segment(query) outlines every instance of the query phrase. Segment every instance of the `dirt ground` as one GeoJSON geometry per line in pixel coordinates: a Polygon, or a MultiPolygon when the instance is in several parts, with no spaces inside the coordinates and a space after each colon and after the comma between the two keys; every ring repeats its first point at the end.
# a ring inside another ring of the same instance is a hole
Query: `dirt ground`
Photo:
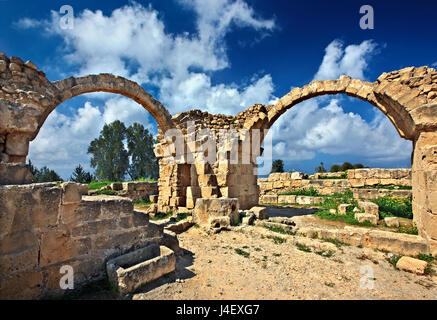
{"type": "Polygon", "coordinates": [[[421,276],[397,270],[387,261],[385,253],[348,246],[336,246],[331,243],[318,244],[319,240],[303,238],[296,241],[312,241],[316,245],[322,245],[326,249],[325,256],[312,252],[301,251],[297,247],[293,235],[285,243],[277,243],[264,235],[265,228],[257,226],[249,226],[240,231],[229,231],[207,236],[201,229],[194,227],[179,235],[180,246],[184,249],[184,255],[178,258],[177,269],[174,273],[162,278],[143,288],[142,292],[126,298],[138,300],[151,299],[253,299],[257,300],[264,299],[437,299],[437,276],[421,276]]]}

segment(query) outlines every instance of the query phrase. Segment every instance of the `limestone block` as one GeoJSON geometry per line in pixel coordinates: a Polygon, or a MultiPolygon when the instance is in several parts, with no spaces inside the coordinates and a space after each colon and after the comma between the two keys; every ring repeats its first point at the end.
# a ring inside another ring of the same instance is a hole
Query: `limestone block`
{"type": "Polygon", "coordinates": [[[292,204],[296,203],[296,195],[279,195],[278,198],[278,203],[282,204],[283,203],[288,204],[292,204]]]}
{"type": "Polygon", "coordinates": [[[193,221],[199,225],[210,226],[209,217],[230,217],[230,223],[233,224],[239,221],[239,212],[238,214],[239,207],[238,198],[223,198],[211,199],[201,198],[196,200],[196,203],[193,214],[193,221]]]}
{"type": "Polygon", "coordinates": [[[295,180],[299,180],[303,179],[304,176],[303,173],[299,172],[294,172],[292,173],[291,174],[291,179],[295,180]]]}
{"type": "Polygon", "coordinates": [[[254,222],[256,218],[255,214],[252,212],[249,213],[249,214],[242,218],[242,224],[247,225],[253,225],[254,222]]]}
{"type": "Polygon", "coordinates": [[[82,196],[80,192],[80,185],[76,183],[72,182],[63,182],[65,183],[61,183],[62,193],[62,204],[68,204],[77,203],[81,201],[82,196]]]}
{"type": "Polygon", "coordinates": [[[18,273],[11,276],[0,280],[0,299],[34,299],[41,293],[43,278],[42,272],[32,271],[27,271],[25,272],[18,273]]]}
{"type": "Polygon", "coordinates": [[[340,204],[338,207],[338,214],[344,215],[348,214],[347,213],[348,208],[349,208],[353,205],[347,204],[340,204]]]}
{"type": "Polygon", "coordinates": [[[423,275],[427,266],[427,262],[417,259],[405,256],[404,256],[399,259],[399,260],[396,265],[397,268],[401,270],[414,273],[419,275],[423,275]]]}
{"type": "Polygon", "coordinates": [[[123,190],[123,184],[121,183],[112,183],[110,186],[112,190],[116,191],[120,191],[123,190]]]}
{"type": "Polygon", "coordinates": [[[361,209],[363,209],[366,214],[370,214],[375,215],[378,219],[379,215],[379,209],[378,205],[372,202],[364,201],[360,201],[359,200],[358,205],[361,209]]]}
{"type": "Polygon", "coordinates": [[[372,214],[371,214],[356,212],[355,215],[355,219],[359,221],[360,222],[366,222],[366,221],[371,223],[375,225],[377,225],[378,219],[378,217],[372,214]]]}
{"type": "Polygon", "coordinates": [[[260,202],[264,203],[268,203],[277,204],[278,202],[278,196],[276,195],[263,195],[260,200],[260,202]]]}
{"type": "Polygon", "coordinates": [[[384,218],[384,220],[385,224],[389,227],[399,227],[400,223],[399,225],[399,219],[396,217],[388,217],[384,218]]]}
{"type": "MultiPolygon", "coordinates": [[[[29,166],[22,163],[0,163],[0,185],[14,185],[32,183],[32,174],[30,173],[29,166]]],[[[2,155],[6,155],[9,159],[9,156],[5,154],[0,154],[0,159],[2,155]]]]}
{"type": "Polygon", "coordinates": [[[122,295],[132,292],[137,288],[175,270],[176,258],[174,252],[170,249],[164,246],[159,246],[155,244],[150,245],[110,260],[106,264],[109,281],[114,284],[122,295]]]}
{"type": "Polygon", "coordinates": [[[11,155],[18,156],[27,156],[29,148],[29,136],[25,134],[19,133],[12,133],[8,135],[7,134],[6,145],[6,153],[11,156],[11,155]]]}

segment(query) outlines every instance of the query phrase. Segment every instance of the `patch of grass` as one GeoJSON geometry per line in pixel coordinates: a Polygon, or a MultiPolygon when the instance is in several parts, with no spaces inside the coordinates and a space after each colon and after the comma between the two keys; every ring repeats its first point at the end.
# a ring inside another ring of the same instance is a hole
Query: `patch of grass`
{"type": "Polygon", "coordinates": [[[276,236],[272,238],[274,243],[277,244],[281,244],[287,242],[285,241],[287,240],[280,237],[276,237],[276,236]]]}
{"type": "Polygon", "coordinates": [[[312,252],[311,248],[305,245],[306,244],[296,243],[296,246],[298,250],[305,252],[312,252]]]}
{"type": "Polygon", "coordinates": [[[321,241],[328,242],[333,244],[337,247],[340,248],[342,246],[349,246],[349,244],[343,242],[337,239],[322,238],[321,241]]]}
{"type": "Polygon", "coordinates": [[[318,191],[313,187],[311,187],[307,189],[300,189],[296,190],[281,194],[282,195],[292,195],[309,196],[318,196],[320,195],[318,191]]]}
{"type": "Polygon", "coordinates": [[[150,205],[152,202],[151,201],[147,199],[142,199],[144,200],[141,200],[134,202],[134,205],[142,205],[140,206],[150,205]]]}
{"type": "Polygon", "coordinates": [[[107,186],[113,183],[117,183],[113,181],[94,181],[88,184],[88,190],[94,190],[99,189],[103,187],[107,186]]]}
{"type": "Polygon", "coordinates": [[[274,232],[287,235],[295,235],[295,232],[293,232],[289,230],[285,230],[283,227],[277,226],[264,225],[263,227],[273,232],[274,232]]]}
{"type": "Polygon", "coordinates": [[[263,249],[256,247],[258,248],[254,248],[255,251],[261,251],[263,249]]]}
{"type": "Polygon", "coordinates": [[[324,284],[329,287],[333,288],[335,285],[334,283],[330,282],[325,282],[324,284]]]}
{"type": "Polygon", "coordinates": [[[189,215],[189,214],[185,212],[186,213],[178,213],[176,217],[176,222],[182,221],[182,220],[186,219],[189,215]]]}
{"type": "Polygon", "coordinates": [[[149,219],[153,221],[162,220],[168,218],[172,215],[172,211],[170,211],[166,213],[159,212],[153,217],[152,217],[149,219]]]}
{"type": "Polygon", "coordinates": [[[273,256],[278,257],[282,256],[280,255],[282,254],[274,253],[273,256]]]}
{"type": "Polygon", "coordinates": [[[370,200],[379,206],[379,210],[380,214],[383,218],[393,216],[406,218],[411,219],[413,218],[412,207],[412,197],[404,198],[386,196],[370,200]]]}
{"type": "Polygon", "coordinates": [[[430,263],[428,263],[424,271],[424,274],[427,275],[432,275],[436,274],[436,272],[432,267],[430,263]]]}
{"type": "Polygon", "coordinates": [[[250,254],[250,253],[241,249],[237,248],[236,247],[235,252],[238,254],[246,258],[249,258],[250,254]]]}
{"type": "Polygon", "coordinates": [[[351,225],[365,226],[368,227],[374,227],[374,225],[367,221],[361,222],[360,222],[354,218],[354,214],[350,212],[345,215],[332,214],[327,210],[322,210],[315,213],[315,215],[321,219],[329,220],[334,221],[341,221],[351,225]]]}
{"type": "Polygon", "coordinates": [[[96,194],[101,195],[117,195],[117,192],[113,190],[98,190],[96,193],[96,194]]]}
{"type": "Polygon", "coordinates": [[[402,233],[414,235],[418,235],[418,230],[416,226],[412,226],[400,225],[395,232],[400,233],[402,233]]]}
{"type": "Polygon", "coordinates": [[[434,256],[433,258],[432,254],[427,254],[421,253],[418,255],[418,259],[425,261],[429,263],[434,261],[434,256]]]}
{"type": "Polygon", "coordinates": [[[315,251],[315,253],[321,256],[329,258],[333,256],[334,255],[334,251],[330,250],[326,251],[327,250],[321,250],[319,251],[315,251]]]}
{"type": "Polygon", "coordinates": [[[396,265],[398,261],[399,261],[402,256],[401,255],[397,255],[395,254],[390,257],[387,257],[387,261],[394,267],[396,268],[396,265]]]}

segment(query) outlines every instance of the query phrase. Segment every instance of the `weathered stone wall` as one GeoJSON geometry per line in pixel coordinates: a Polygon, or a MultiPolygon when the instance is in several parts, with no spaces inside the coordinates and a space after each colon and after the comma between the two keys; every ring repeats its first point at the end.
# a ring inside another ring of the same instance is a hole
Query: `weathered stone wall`
{"type": "Polygon", "coordinates": [[[348,180],[352,187],[359,187],[380,185],[383,186],[393,185],[404,186],[412,186],[411,173],[411,169],[380,169],[374,168],[370,169],[366,169],[362,169],[348,170],[348,180]]]}
{"type": "MultiPolygon", "coordinates": [[[[158,186],[157,182],[135,181],[134,182],[112,183],[112,184],[102,188],[99,190],[111,190],[117,192],[117,196],[130,198],[134,202],[144,200],[148,200],[150,195],[158,195],[158,186]]],[[[98,191],[93,191],[87,193],[92,195],[98,191]]]]}
{"type": "Polygon", "coordinates": [[[0,299],[28,299],[63,293],[59,284],[61,277],[60,268],[65,265],[73,267],[75,287],[92,280],[105,277],[105,263],[107,259],[150,243],[160,243],[164,241],[162,227],[150,224],[148,216],[140,213],[134,213],[132,200],[115,196],[80,196],[87,193],[87,186],[73,183],[65,183],[58,186],[54,183],[0,186],[0,299]]]}
{"type": "MultiPolygon", "coordinates": [[[[342,193],[351,188],[380,185],[381,186],[411,186],[411,169],[367,169],[356,169],[347,171],[347,175],[348,179],[302,179],[297,175],[298,179],[293,179],[293,174],[289,173],[272,173],[266,178],[259,178],[258,183],[260,190],[260,196],[280,194],[301,189],[306,189],[313,188],[323,195],[332,195],[336,193],[342,193]]],[[[365,193],[369,197],[378,191],[365,193]]],[[[412,194],[407,189],[404,193],[412,194]]],[[[391,194],[394,192],[387,192],[384,194],[391,194]]]]}
{"type": "Polygon", "coordinates": [[[353,193],[353,197],[356,199],[375,199],[381,197],[388,196],[392,197],[407,198],[411,196],[412,196],[412,190],[392,190],[376,188],[354,188],[352,189],[353,193]]]}

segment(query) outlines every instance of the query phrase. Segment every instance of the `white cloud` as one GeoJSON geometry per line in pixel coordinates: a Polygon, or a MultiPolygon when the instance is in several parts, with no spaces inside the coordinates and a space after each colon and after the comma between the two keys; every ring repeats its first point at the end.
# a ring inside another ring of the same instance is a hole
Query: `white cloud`
{"type": "Polygon", "coordinates": [[[404,160],[411,155],[411,142],[401,139],[391,122],[379,111],[375,109],[374,119],[370,122],[365,121],[360,115],[350,112],[346,114],[341,107],[339,98],[333,98],[327,104],[322,106],[320,99],[314,99],[306,101],[297,105],[280,117],[272,127],[269,133],[273,139],[273,158],[279,158],[296,161],[313,159],[318,152],[334,155],[358,155],[367,160],[371,159],[381,162],[404,160]]]}
{"type": "MultiPolygon", "coordinates": [[[[64,58],[76,71],[76,75],[103,73],[111,73],[129,78],[140,83],[158,87],[158,98],[169,110],[172,114],[196,107],[214,113],[236,114],[254,103],[267,103],[276,97],[272,95],[274,86],[270,75],[254,76],[251,82],[243,86],[232,83],[228,84],[221,83],[213,85],[211,78],[212,72],[230,67],[224,37],[235,27],[249,27],[261,33],[273,30],[275,26],[274,19],[266,20],[255,16],[254,10],[241,0],[197,1],[184,1],[179,2],[196,13],[197,32],[190,34],[185,32],[178,34],[167,33],[158,12],[150,6],[146,7],[133,2],[115,10],[106,17],[101,11],[85,10],[75,14],[74,29],[60,29],[60,15],[53,10],[50,20],[21,19],[17,24],[22,28],[44,28],[47,34],[61,36],[64,42],[64,58]]],[[[55,111],[47,120],[37,138],[31,144],[30,158],[37,165],[50,165],[53,169],[71,168],[79,163],[85,165],[89,162],[86,153],[89,142],[97,136],[104,123],[108,123],[118,119],[124,121],[128,125],[142,119],[151,130],[151,126],[147,121],[147,114],[133,101],[108,94],[88,94],[90,98],[98,97],[106,102],[100,109],[88,102],[73,115],[69,117],[55,111]],[[53,135],[58,138],[53,142],[53,135]],[[87,128],[84,123],[90,123],[87,128]]]]}
{"type": "MultiPolygon", "coordinates": [[[[375,109],[373,120],[367,121],[358,114],[350,112],[346,114],[339,103],[344,101],[342,97],[338,98],[319,97],[300,103],[280,117],[272,127],[269,133],[273,140],[273,158],[279,158],[296,161],[313,159],[319,153],[334,155],[357,155],[368,161],[372,160],[381,163],[386,163],[408,159],[411,155],[412,147],[410,141],[401,139],[391,122],[379,111],[375,109]]],[[[349,45],[345,47],[340,41],[334,40],[327,47],[321,64],[314,78],[319,80],[326,79],[337,79],[342,73],[354,78],[365,79],[364,75],[370,59],[377,45],[370,40],[364,41],[359,45],[349,45]]]]}
{"type": "Polygon", "coordinates": [[[364,41],[359,45],[349,45],[345,49],[343,43],[338,40],[334,40],[325,48],[325,55],[319,69],[314,77],[314,80],[319,80],[336,79],[341,75],[347,75],[353,78],[365,80],[364,71],[367,67],[368,63],[368,59],[372,54],[376,48],[376,44],[371,40],[364,41]]]}
{"type": "Polygon", "coordinates": [[[148,121],[148,113],[143,107],[132,100],[122,97],[113,97],[106,101],[102,109],[97,106],[92,105],[90,102],[86,102],[83,107],[78,108],[74,114],[70,117],[63,114],[55,110],[50,114],[36,138],[30,145],[29,158],[35,166],[40,167],[46,165],[55,170],[65,178],[68,178],[75,166],[80,164],[89,170],[89,158],[87,151],[90,142],[98,136],[104,124],[119,120],[123,121],[127,127],[134,122],[140,122],[153,133],[156,133],[153,126],[148,121]]]}

